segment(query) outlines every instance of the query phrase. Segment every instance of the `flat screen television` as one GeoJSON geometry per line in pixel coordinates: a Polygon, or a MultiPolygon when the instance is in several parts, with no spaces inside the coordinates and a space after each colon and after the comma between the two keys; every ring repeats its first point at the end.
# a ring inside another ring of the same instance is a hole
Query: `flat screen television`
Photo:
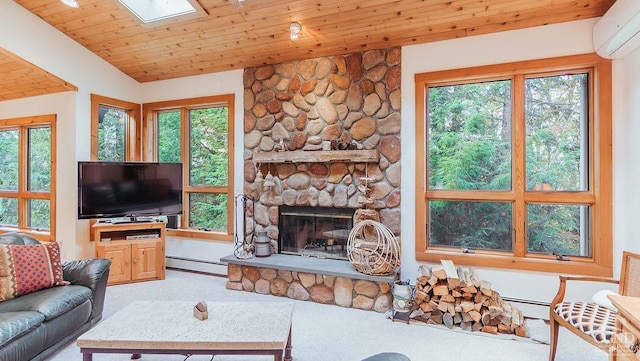
{"type": "Polygon", "coordinates": [[[144,217],[166,215],[177,215],[182,213],[182,163],[126,162],[82,161],[78,163],[78,219],[114,218],[119,217],[131,217],[133,221],[137,216],[144,217]]]}

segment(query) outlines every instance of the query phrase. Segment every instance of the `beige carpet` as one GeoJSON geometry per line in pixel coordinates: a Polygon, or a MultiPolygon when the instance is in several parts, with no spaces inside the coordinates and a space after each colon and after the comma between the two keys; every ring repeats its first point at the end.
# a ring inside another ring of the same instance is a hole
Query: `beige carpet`
{"type": "MultiPolygon", "coordinates": [[[[380,352],[397,352],[405,354],[413,361],[469,360],[478,361],[547,361],[549,346],[538,342],[523,342],[460,332],[424,325],[393,322],[383,314],[367,311],[363,311],[246,292],[230,291],[225,288],[226,278],[169,270],[165,280],[113,286],[108,286],[104,316],[108,317],[128,303],[137,300],[164,300],[207,301],[247,301],[294,302],[292,352],[294,361],[358,361],[380,352]]],[[[567,332],[560,333],[560,341],[556,361],[607,361],[607,355],[567,332]]],[[[143,355],[143,361],[199,361],[210,360],[211,356],[143,355]]],[[[50,361],[70,361],[83,359],[75,344],[71,344],[52,357],[50,361]]],[[[214,361],[264,361],[273,359],[265,356],[221,356],[215,356],[214,361]]],[[[105,354],[95,354],[94,361],[128,361],[131,355],[105,354]]],[[[247,312],[261,312],[258,310],[247,310],[247,312]]]]}

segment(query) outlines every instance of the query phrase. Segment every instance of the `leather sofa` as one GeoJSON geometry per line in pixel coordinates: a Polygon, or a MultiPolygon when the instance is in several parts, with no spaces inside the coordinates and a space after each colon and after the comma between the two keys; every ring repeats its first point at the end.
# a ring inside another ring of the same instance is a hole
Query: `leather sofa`
{"type": "MultiPolygon", "coordinates": [[[[43,360],[47,358],[96,324],[102,317],[104,300],[111,261],[107,259],[90,259],[86,260],[75,260],[62,262],[63,277],[70,285],[48,288],[0,302],[0,360],[14,361],[43,360]]],[[[18,245],[23,244],[38,244],[37,240],[27,235],[16,233],[0,234],[0,244],[18,245]]]]}

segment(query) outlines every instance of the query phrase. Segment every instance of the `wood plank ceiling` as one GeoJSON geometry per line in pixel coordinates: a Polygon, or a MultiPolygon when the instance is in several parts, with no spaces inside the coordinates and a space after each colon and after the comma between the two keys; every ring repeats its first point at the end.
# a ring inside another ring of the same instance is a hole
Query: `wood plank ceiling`
{"type": "Polygon", "coordinates": [[[68,8],[58,0],[14,0],[19,4],[139,82],[146,82],[243,68],[300,59],[340,54],[365,50],[423,43],[602,16],[615,0],[323,0],[198,0],[207,13],[207,17],[153,27],[143,26],[115,0],[79,0],[81,6],[77,9],[68,8]],[[290,22],[298,22],[303,27],[298,41],[292,41],[289,37],[290,22]]]}

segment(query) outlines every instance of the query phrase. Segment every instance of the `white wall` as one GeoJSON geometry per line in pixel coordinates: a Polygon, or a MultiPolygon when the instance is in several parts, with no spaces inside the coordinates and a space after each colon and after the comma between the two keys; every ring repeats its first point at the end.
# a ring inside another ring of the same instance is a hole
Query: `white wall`
{"type": "MultiPolygon", "coordinates": [[[[597,19],[590,19],[581,21],[425,44],[403,47],[402,55],[402,240],[415,240],[415,183],[415,96],[414,75],[418,73],[483,65],[593,52],[592,29],[597,19]]],[[[637,216],[637,202],[632,205],[626,193],[633,187],[637,201],[638,190],[631,180],[631,175],[638,175],[638,153],[631,140],[639,133],[628,131],[627,126],[637,130],[640,126],[636,120],[626,120],[618,110],[614,119],[615,139],[615,173],[616,201],[614,205],[614,221],[616,225],[614,267],[619,270],[619,258],[622,248],[626,248],[625,240],[629,235],[634,216],[626,211],[634,209],[637,216]],[[618,144],[620,136],[626,138],[622,145],[618,144]],[[623,179],[619,176],[625,172],[630,173],[623,179]],[[625,194],[624,198],[620,195],[621,189],[625,194]]],[[[507,297],[545,302],[551,301],[557,289],[559,275],[550,273],[478,268],[481,278],[492,282],[494,288],[507,297]]],[[[415,280],[419,264],[415,259],[415,244],[405,241],[402,246],[402,278],[415,280]]],[[[606,287],[601,285],[579,287],[568,292],[570,297],[590,297],[594,290],[606,287]]],[[[614,84],[619,84],[630,69],[622,69],[617,61],[614,65],[614,84]]],[[[640,112],[640,101],[632,106],[629,97],[620,97],[615,104],[616,109],[627,105],[640,112]]],[[[637,86],[640,82],[640,71],[636,61],[626,66],[634,69],[636,94],[640,91],[637,86]]],[[[627,93],[627,89],[616,88],[617,92],[627,93]]]]}
{"type": "Polygon", "coordinates": [[[615,79],[613,96],[614,102],[614,123],[613,146],[614,168],[614,251],[617,256],[624,250],[640,253],[640,234],[636,225],[640,217],[640,187],[638,183],[640,179],[640,152],[638,148],[638,141],[640,133],[640,48],[622,60],[614,60],[614,75],[615,79]]]}

